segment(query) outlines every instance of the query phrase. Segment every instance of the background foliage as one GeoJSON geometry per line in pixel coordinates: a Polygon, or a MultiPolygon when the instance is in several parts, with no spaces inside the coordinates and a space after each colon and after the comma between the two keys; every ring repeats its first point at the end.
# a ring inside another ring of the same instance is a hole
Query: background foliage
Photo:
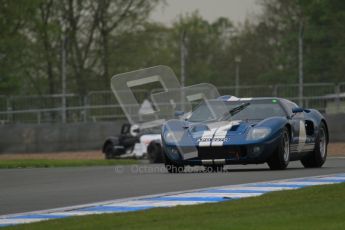
{"type": "Polygon", "coordinates": [[[344,82],[345,62],[345,0],[261,0],[257,2],[263,6],[263,12],[240,25],[236,25],[227,18],[220,18],[213,22],[208,22],[196,12],[181,16],[170,27],[148,20],[150,13],[158,4],[165,4],[160,0],[0,0],[0,94],[61,94],[61,52],[64,45],[67,53],[67,91],[83,95],[92,90],[109,90],[110,77],[118,73],[161,64],[170,66],[180,75],[180,46],[181,34],[185,33],[186,37],[185,41],[187,50],[187,85],[200,82],[211,82],[218,86],[233,86],[235,77],[235,57],[241,56],[240,69],[241,83],[246,85],[265,84],[298,83],[298,40],[300,25],[304,27],[304,66],[305,82],[344,82]]]}

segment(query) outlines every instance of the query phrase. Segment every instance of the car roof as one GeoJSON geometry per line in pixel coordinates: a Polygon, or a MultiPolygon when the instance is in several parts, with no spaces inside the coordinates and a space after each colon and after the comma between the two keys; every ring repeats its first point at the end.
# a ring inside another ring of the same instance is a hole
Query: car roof
{"type": "MultiPolygon", "coordinates": [[[[261,100],[273,100],[273,99],[277,100],[282,101],[282,98],[276,97],[253,97],[239,98],[234,96],[228,95],[225,95],[218,97],[217,100],[226,101],[244,101],[261,100]]],[[[284,100],[286,100],[285,98],[284,100]]]]}

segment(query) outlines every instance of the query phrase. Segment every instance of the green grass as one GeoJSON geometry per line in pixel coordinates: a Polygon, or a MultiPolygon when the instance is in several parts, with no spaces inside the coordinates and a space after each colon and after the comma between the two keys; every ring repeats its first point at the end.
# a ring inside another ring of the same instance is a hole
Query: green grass
{"type": "Polygon", "coordinates": [[[76,217],[15,226],[9,228],[12,229],[151,229],[247,229],[265,230],[276,229],[309,229],[313,230],[318,229],[345,229],[345,183],[342,184],[310,187],[301,190],[274,192],[258,197],[248,198],[219,203],[190,206],[181,206],[173,208],[160,208],[137,212],[127,213],[107,214],[76,217]]]}
{"type": "Polygon", "coordinates": [[[120,165],[125,165],[138,163],[138,161],[133,159],[125,159],[105,160],[101,159],[97,160],[87,159],[70,159],[66,160],[54,159],[24,159],[22,160],[17,159],[13,160],[0,160],[0,169],[17,168],[37,168],[60,167],[66,167],[89,166],[97,166],[120,165]]]}

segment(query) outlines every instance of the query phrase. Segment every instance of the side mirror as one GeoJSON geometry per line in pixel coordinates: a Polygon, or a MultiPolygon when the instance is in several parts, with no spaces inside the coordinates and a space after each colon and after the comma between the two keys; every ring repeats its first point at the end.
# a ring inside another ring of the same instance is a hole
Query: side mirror
{"type": "Polygon", "coordinates": [[[297,113],[301,113],[305,110],[304,109],[300,107],[295,107],[297,108],[292,108],[292,113],[296,114],[297,113]]]}
{"type": "Polygon", "coordinates": [[[174,115],[176,116],[174,117],[180,117],[186,113],[183,111],[175,111],[174,115]]]}

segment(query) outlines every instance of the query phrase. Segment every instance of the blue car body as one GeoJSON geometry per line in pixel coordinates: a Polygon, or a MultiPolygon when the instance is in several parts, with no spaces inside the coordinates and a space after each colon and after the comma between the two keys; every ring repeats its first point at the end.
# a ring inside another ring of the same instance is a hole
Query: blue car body
{"type": "MultiPolygon", "coordinates": [[[[215,165],[238,164],[256,164],[268,162],[282,145],[283,131],[288,132],[288,147],[285,146],[289,154],[287,161],[300,160],[306,158],[311,158],[316,148],[319,148],[319,131],[321,125],[326,149],[329,138],[327,124],[325,119],[321,113],[314,109],[301,109],[294,103],[288,100],[279,98],[253,98],[239,99],[234,101],[229,99],[230,97],[224,96],[214,101],[221,101],[227,105],[235,104],[240,105],[246,103],[255,105],[254,110],[246,112],[248,117],[256,119],[247,119],[244,115],[220,121],[201,121],[177,120],[170,120],[165,123],[162,128],[162,142],[166,164],[179,165],[215,165]],[[264,107],[263,118],[256,117],[255,113],[260,114],[261,107],[264,107]],[[171,136],[177,136],[172,139],[171,136]]],[[[323,160],[322,165],[326,156],[322,156],[323,160]]]]}

